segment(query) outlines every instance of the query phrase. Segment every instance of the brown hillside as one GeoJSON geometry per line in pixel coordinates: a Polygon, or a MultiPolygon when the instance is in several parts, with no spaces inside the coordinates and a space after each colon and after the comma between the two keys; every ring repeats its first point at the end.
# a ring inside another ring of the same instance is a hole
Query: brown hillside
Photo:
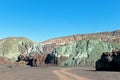
{"type": "Polygon", "coordinates": [[[85,34],[78,34],[69,36],[56,38],[52,39],[42,42],[44,45],[47,44],[51,44],[55,43],[59,45],[62,45],[73,42],[73,41],[82,40],[87,38],[90,39],[88,38],[93,39],[91,38],[96,39],[103,41],[109,41],[120,42],[120,30],[114,30],[116,31],[108,32],[101,32],[97,33],[85,34]]]}
{"type": "Polygon", "coordinates": [[[56,38],[47,40],[47,41],[42,42],[43,46],[44,44],[43,52],[47,54],[52,52],[50,51],[53,51],[53,49],[61,45],[63,45],[71,43],[78,40],[90,39],[88,40],[92,39],[96,39],[102,41],[115,42],[120,43],[120,30],[115,30],[117,31],[107,32],[101,32],[97,33],[85,34],[78,34],[69,36],[56,38]]]}

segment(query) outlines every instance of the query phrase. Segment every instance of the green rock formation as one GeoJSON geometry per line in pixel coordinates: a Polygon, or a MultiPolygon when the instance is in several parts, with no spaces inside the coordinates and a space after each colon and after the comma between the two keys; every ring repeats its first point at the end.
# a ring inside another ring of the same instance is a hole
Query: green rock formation
{"type": "Polygon", "coordinates": [[[2,39],[0,42],[0,56],[4,57],[9,58],[14,61],[16,61],[19,54],[20,56],[21,53],[25,54],[29,54],[31,51],[35,51],[33,49],[35,48],[32,48],[38,46],[36,45],[41,46],[39,44],[41,43],[34,42],[26,38],[20,37],[8,37],[10,38],[2,39]]]}
{"type": "Polygon", "coordinates": [[[70,44],[56,48],[56,53],[57,51],[56,55],[57,57],[64,56],[68,57],[69,58],[60,65],[63,66],[76,66],[74,65],[80,66],[78,65],[82,66],[91,65],[89,66],[93,65],[91,66],[95,65],[95,63],[100,57],[102,53],[102,52],[113,51],[111,50],[116,50],[120,49],[120,44],[118,43],[112,42],[108,42],[96,40],[83,40],[79,41],[76,41],[70,44]]]}

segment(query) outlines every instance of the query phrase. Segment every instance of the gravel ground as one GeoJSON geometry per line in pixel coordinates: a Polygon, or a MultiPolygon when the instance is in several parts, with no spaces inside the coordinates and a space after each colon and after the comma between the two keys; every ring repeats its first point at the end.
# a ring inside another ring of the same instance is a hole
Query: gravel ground
{"type": "Polygon", "coordinates": [[[54,73],[53,75],[53,70],[56,70],[58,68],[54,67],[32,67],[22,66],[8,65],[6,65],[2,66],[4,65],[0,66],[0,80],[57,80],[57,77],[54,73]]]}
{"type": "Polygon", "coordinates": [[[89,80],[120,80],[120,72],[110,71],[95,71],[95,69],[91,67],[76,67],[72,68],[60,67],[53,67],[51,66],[47,67],[49,66],[35,67],[23,66],[22,64],[21,66],[15,65],[0,65],[0,80],[60,80],[58,76],[58,75],[55,74],[54,71],[60,71],[56,73],[67,77],[67,75],[70,76],[71,76],[71,74],[77,75],[81,77],[86,78],[89,80]],[[69,70],[66,72],[70,72],[68,73],[67,73],[59,70],[63,70],[64,68],[69,70]],[[63,75],[63,73],[66,74],[66,75],[63,75]]]}
{"type": "Polygon", "coordinates": [[[78,75],[84,77],[86,77],[90,80],[120,80],[120,71],[94,71],[96,70],[92,67],[76,67],[78,68],[74,68],[69,71],[70,72],[78,75]]]}

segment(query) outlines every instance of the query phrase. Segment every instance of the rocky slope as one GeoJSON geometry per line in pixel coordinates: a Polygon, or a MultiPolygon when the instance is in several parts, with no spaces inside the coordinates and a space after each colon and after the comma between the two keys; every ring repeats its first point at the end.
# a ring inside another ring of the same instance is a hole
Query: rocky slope
{"type": "Polygon", "coordinates": [[[104,52],[115,50],[119,50],[120,48],[120,44],[119,44],[115,42],[110,42],[95,40],[79,40],[81,41],[76,41],[70,44],[63,46],[59,46],[61,47],[56,48],[56,54],[54,54],[58,57],[63,56],[65,56],[69,58],[60,65],[65,66],[73,66],[77,65],[75,66],[84,65],[82,66],[87,65],[95,65],[95,63],[100,57],[103,51],[104,52]]]}
{"type": "Polygon", "coordinates": [[[3,57],[9,58],[14,61],[16,61],[18,56],[21,54],[29,54],[35,51],[37,51],[39,53],[43,52],[42,51],[42,46],[40,46],[40,43],[34,42],[33,41],[26,38],[20,37],[10,37],[8,38],[7,38],[0,40],[0,56],[3,57]]]}
{"type": "MultiPolygon", "coordinates": [[[[105,32],[89,34],[79,34],[71,36],[64,37],[52,39],[45,41],[41,43],[37,42],[35,42],[26,38],[20,37],[11,37],[4,39],[0,40],[0,56],[3,57],[9,58],[14,61],[16,61],[19,55],[21,54],[25,55],[22,57],[26,58],[24,60],[29,62],[30,60],[30,63],[32,59],[32,65],[39,66],[40,66],[39,63],[42,64],[46,63],[49,64],[49,63],[56,64],[64,66],[69,66],[78,65],[76,66],[83,65],[95,65],[95,61],[99,59],[101,55],[102,52],[107,52],[113,50],[119,50],[120,48],[120,30],[116,30],[118,31],[109,32],[105,32]],[[45,59],[40,59],[38,58],[43,58],[45,59]],[[27,61],[26,59],[27,56],[27,61]],[[29,60],[28,58],[29,56],[29,60]]],[[[19,59],[22,60],[24,59],[19,59]]]]}
{"type": "Polygon", "coordinates": [[[97,33],[85,34],[80,34],[74,35],[63,37],[56,38],[47,40],[47,41],[42,42],[42,44],[44,48],[43,47],[43,52],[47,54],[50,53],[56,48],[60,46],[69,44],[75,42],[73,41],[84,40],[95,40],[102,41],[113,42],[120,43],[120,30],[115,30],[117,31],[107,32],[101,32],[97,33]]]}
{"type": "Polygon", "coordinates": [[[54,43],[59,45],[63,45],[68,43],[72,43],[74,41],[88,39],[97,39],[101,41],[109,41],[120,42],[120,30],[114,30],[116,31],[108,32],[101,32],[97,33],[85,34],[78,34],[64,37],[57,38],[46,40],[48,41],[41,42],[45,45],[46,44],[53,44],[54,43]]]}

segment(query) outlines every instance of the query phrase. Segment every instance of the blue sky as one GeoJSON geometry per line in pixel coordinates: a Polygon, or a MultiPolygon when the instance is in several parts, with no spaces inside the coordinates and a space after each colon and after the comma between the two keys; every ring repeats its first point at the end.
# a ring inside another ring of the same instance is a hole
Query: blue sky
{"type": "Polygon", "coordinates": [[[77,34],[92,33],[96,32],[111,31],[115,30],[120,29],[120,0],[0,0],[0,38],[10,37],[13,36],[22,37],[26,37],[36,41],[43,41],[52,38],[77,34]]]}

